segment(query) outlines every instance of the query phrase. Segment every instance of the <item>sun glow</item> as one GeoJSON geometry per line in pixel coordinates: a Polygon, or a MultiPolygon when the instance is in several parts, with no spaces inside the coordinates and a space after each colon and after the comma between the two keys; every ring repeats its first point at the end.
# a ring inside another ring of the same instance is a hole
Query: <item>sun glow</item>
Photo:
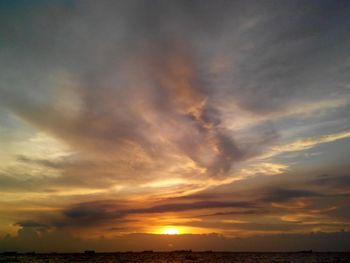
{"type": "Polygon", "coordinates": [[[180,233],[179,229],[175,228],[165,228],[162,232],[162,234],[172,235],[176,235],[180,234],[180,233]]]}
{"type": "MultiPolygon", "coordinates": [[[[196,234],[204,234],[208,233],[217,232],[217,229],[205,229],[180,225],[163,225],[149,230],[148,232],[153,234],[172,235],[196,234]]],[[[178,221],[179,224],[181,223],[185,223],[185,221],[177,218],[178,219],[172,219],[172,221],[178,221]]]]}

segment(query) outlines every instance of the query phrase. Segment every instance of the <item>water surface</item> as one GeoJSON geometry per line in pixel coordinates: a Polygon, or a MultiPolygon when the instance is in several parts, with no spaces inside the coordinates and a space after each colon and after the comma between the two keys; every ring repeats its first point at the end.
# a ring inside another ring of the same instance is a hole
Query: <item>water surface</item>
{"type": "Polygon", "coordinates": [[[0,255],[0,262],[22,262],[39,263],[44,262],[48,263],[71,262],[127,262],[134,263],[145,262],[166,263],[170,262],[177,263],[203,262],[214,263],[224,263],[228,262],[233,263],[251,263],[259,262],[263,263],[267,262],[280,263],[329,263],[333,262],[342,263],[350,263],[350,253],[241,253],[219,252],[185,252],[154,252],[152,253],[98,253],[89,255],[76,253],[77,254],[40,254],[28,255],[24,254],[10,255],[0,255]]]}

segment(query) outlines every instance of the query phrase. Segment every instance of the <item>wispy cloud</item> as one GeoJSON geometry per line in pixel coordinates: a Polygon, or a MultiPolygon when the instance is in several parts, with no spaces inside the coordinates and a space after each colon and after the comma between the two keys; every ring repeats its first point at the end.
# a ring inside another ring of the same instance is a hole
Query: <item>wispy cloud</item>
{"type": "Polygon", "coordinates": [[[348,230],[345,200],[349,194],[347,177],[350,130],[349,111],[350,105],[348,52],[350,43],[348,11],[350,6],[343,1],[324,2],[296,1],[281,4],[273,1],[262,2],[230,1],[128,1],[120,2],[87,0],[39,3],[0,3],[0,34],[2,38],[0,57],[0,213],[7,216],[0,219],[0,235],[21,229],[18,241],[26,235],[36,240],[42,238],[64,240],[54,235],[68,231],[68,235],[77,234],[87,237],[107,235],[112,233],[150,232],[171,223],[202,233],[213,231],[233,236],[298,232],[317,230],[338,231],[341,226],[348,230]],[[307,154],[308,158],[284,158],[286,154],[307,154]],[[322,144],[322,150],[310,151],[322,144]],[[311,211],[329,211],[315,214],[311,211]]]}

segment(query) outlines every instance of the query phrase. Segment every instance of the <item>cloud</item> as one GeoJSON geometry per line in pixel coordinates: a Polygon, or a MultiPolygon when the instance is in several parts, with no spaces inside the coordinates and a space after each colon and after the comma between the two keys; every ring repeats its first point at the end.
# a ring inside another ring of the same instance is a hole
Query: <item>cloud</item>
{"type": "Polygon", "coordinates": [[[236,211],[220,212],[214,213],[202,215],[200,217],[220,216],[240,215],[252,215],[267,214],[268,212],[267,210],[263,209],[250,209],[246,210],[240,210],[236,211]]]}
{"type": "Polygon", "coordinates": [[[282,202],[287,201],[291,199],[306,197],[306,198],[323,196],[319,193],[307,190],[291,189],[272,189],[267,191],[264,198],[265,201],[278,202],[282,202]]]}
{"type": "MultiPolygon", "coordinates": [[[[5,71],[7,83],[2,89],[4,105],[35,127],[61,139],[69,144],[87,164],[94,163],[94,173],[101,173],[107,163],[119,163],[110,167],[110,171],[119,170],[118,174],[106,172],[106,183],[111,180],[126,181],[134,173],[147,182],[151,174],[156,177],[166,169],[160,163],[166,163],[176,169],[179,162],[193,163],[192,176],[199,175],[204,171],[209,176],[227,176],[233,165],[254,153],[253,147],[246,149],[237,143],[233,136],[224,125],[225,109],[219,107],[225,100],[235,98],[240,107],[256,114],[260,111],[273,111],[290,105],[289,101],[303,98],[298,95],[301,90],[287,75],[306,77],[298,68],[310,73],[313,64],[301,53],[310,52],[309,46],[326,37],[327,28],[335,23],[322,21],[323,8],[319,7],[311,17],[312,21],[321,22],[323,26],[308,39],[305,32],[312,33],[316,28],[312,26],[306,29],[293,22],[285,9],[280,6],[271,17],[269,7],[258,4],[253,9],[244,3],[217,5],[179,2],[168,5],[157,3],[150,6],[141,1],[133,4],[106,3],[100,6],[92,2],[73,4],[78,13],[70,12],[65,4],[58,4],[53,8],[38,5],[22,18],[20,28],[14,33],[9,33],[6,57],[13,63],[5,71]],[[221,51],[233,57],[236,64],[227,66],[225,70],[216,76],[210,74],[210,66],[222,56],[221,51]],[[25,25],[36,12],[53,14],[43,16],[25,25]],[[280,58],[291,61],[290,66],[275,68],[283,62],[280,58]],[[13,46],[24,52],[25,60],[20,59],[13,46]],[[269,45],[278,52],[261,53],[269,45]],[[237,10],[244,10],[253,17],[249,20],[237,10]],[[294,53],[288,50],[302,50],[296,61],[294,53]],[[38,48],[41,44],[50,47],[44,52],[38,48]],[[213,42],[211,34],[217,34],[221,37],[213,42]],[[242,53],[236,54],[231,44],[237,49],[242,48],[242,53]],[[39,26],[44,21],[48,26],[47,30],[39,26]],[[250,47],[243,48],[247,42],[256,43],[250,47]],[[262,34],[268,28],[274,34],[262,34]],[[218,13],[225,14],[218,23],[218,13]],[[256,83],[262,83],[266,88],[260,89],[256,83]],[[19,39],[27,43],[25,47],[20,44],[19,39]],[[117,10],[119,15],[112,14],[110,10],[117,10]],[[142,175],[136,168],[142,166],[142,175]],[[250,96],[255,92],[259,92],[258,96],[250,96]],[[131,168],[127,163],[133,159],[131,168]],[[25,29],[32,31],[31,36],[25,29]],[[33,60],[32,67],[27,65],[33,60]],[[19,72],[23,76],[17,79],[19,72]],[[205,25],[206,31],[200,30],[205,25]],[[131,156],[138,156],[137,161],[131,156]],[[77,45],[83,41],[85,45],[77,45]]],[[[67,176],[82,172],[80,166],[69,165],[66,170],[67,176]]],[[[293,9],[302,10],[302,4],[290,4],[293,9]]],[[[8,21],[2,27],[9,30],[14,25],[8,21]]],[[[311,57],[322,59],[322,55],[311,52],[311,57]]],[[[298,15],[304,20],[308,13],[304,11],[298,15]]],[[[337,29],[337,36],[341,37],[342,27],[337,29]]],[[[94,176],[85,174],[89,179],[94,176]]],[[[339,16],[344,15],[333,10],[339,16]]]]}
{"type": "Polygon", "coordinates": [[[26,163],[32,164],[45,166],[45,167],[57,169],[65,167],[64,166],[64,164],[62,162],[52,161],[45,159],[32,159],[25,156],[23,156],[19,155],[18,157],[17,155],[17,160],[21,162],[26,163]]]}
{"type": "MultiPolygon", "coordinates": [[[[0,157],[3,161],[0,165],[1,212],[7,215],[1,223],[5,232],[22,226],[22,234],[37,240],[37,228],[72,232],[46,238],[68,243],[72,233],[103,236],[106,228],[129,231],[152,231],[148,227],[169,221],[177,222],[190,217],[198,219],[193,225],[204,231],[212,231],[215,221],[226,220],[226,225],[218,223],[216,231],[240,235],[258,233],[266,222],[266,231],[309,231],[315,228],[333,232],[347,222],[343,201],[348,196],[346,175],[315,179],[302,164],[280,158],[282,154],[305,151],[322,144],[329,150],[328,144],[344,139],[336,153],[348,156],[348,151],[345,139],[349,138],[349,64],[348,55],[350,22],[348,15],[349,3],[341,2],[296,1],[287,3],[231,1],[137,1],[119,2],[86,0],[28,4],[20,3],[2,4],[0,19],[0,34],[4,36],[0,58],[0,157]],[[295,219],[300,220],[312,214],[311,210],[325,211],[330,207],[337,208],[317,217],[311,226],[283,221],[294,213],[302,216],[295,219]],[[246,222],[240,231],[232,225],[240,220],[246,222]]],[[[325,162],[321,153],[318,158],[310,155],[309,166],[321,167],[325,162]]],[[[333,164],[345,163],[344,158],[333,164]]],[[[329,168],[331,174],[339,168],[329,168]]]]}
{"type": "Polygon", "coordinates": [[[25,221],[20,221],[15,224],[17,225],[24,229],[31,229],[29,228],[35,229],[35,230],[40,232],[41,231],[46,231],[49,227],[45,224],[38,222],[30,220],[23,220],[25,221]]]}
{"type": "Polygon", "coordinates": [[[265,235],[281,233],[303,233],[311,230],[336,231],[340,229],[348,229],[350,221],[347,212],[348,208],[344,203],[349,196],[342,193],[343,186],[339,184],[344,179],[335,177],[333,181],[328,176],[316,177],[310,174],[313,178],[296,179],[292,182],[290,178],[298,178],[298,176],[284,178],[270,177],[270,181],[259,185],[249,185],[249,181],[243,181],[239,184],[246,184],[243,188],[235,184],[235,188],[224,186],[218,188],[208,189],[189,195],[157,199],[130,200],[100,199],[105,195],[91,195],[90,201],[60,206],[53,210],[46,210],[45,217],[41,212],[34,213],[19,209],[16,215],[23,219],[17,221],[17,225],[39,229],[41,225],[46,229],[71,232],[82,236],[83,240],[92,232],[94,236],[103,234],[109,237],[118,234],[125,234],[131,231],[157,233],[158,228],[165,225],[181,227],[185,229],[184,233],[205,233],[218,232],[230,236],[255,236],[261,234],[265,235]],[[320,182],[318,178],[327,179],[327,182],[320,182]],[[108,228],[114,228],[112,232],[105,230],[108,228]]]}
{"type": "Polygon", "coordinates": [[[249,208],[254,207],[254,205],[250,203],[246,202],[230,202],[210,201],[199,201],[201,202],[183,203],[177,203],[161,205],[154,206],[150,208],[135,210],[131,210],[131,212],[138,213],[154,213],[171,212],[175,212],[191,210],[203,209],[218,208],[230,208],[235,207],[242,208],[249,208]]]}
{"type": "MultiPolygon", "coordinates": [[[[87,28],[65,11],[65,6],[60,6],[58,12],[67,18],[63,24],[53,28],[57,35],[64,34],[70,43],[79,43],[79,37],[85,37],[81,30],[107,27],[113,34],[107,34],[95,39],[94,51],[90,45],[84,47],[76,54],[68,67],[64,62],[57,58],[59,51],[52,47],[48,53],[41,53],[35,60],[35,65],[29,69],[26,64],[19,65],[26,73],[23,81],[13,90],[5,87],[1,90],[7,99],[2,102],[17,115],[38,129],[44,131],[65,142],[76,151],[79,158],[93,164],[96,174],[105,169],[105,162],[118,163],[117,167],[112,166],[109,170],[118,170],[121,175],[106,175],[106,180],[127,180],[137,167],[142,167],[143,174],[139,174],[139,178],[165,171],[160,167],[161,163],[176,164],[180,155],[182,162],[193,163],[193,175],[198,174],[204,169],[208,176],[226,175],[234,162],[242,159],[244,154],[221,125],[220,114],[211,100],[208,85],[204,83],[202,74],[191,52],[191,43],[172,37],[165,31],[161,40],[157,36],[160,25],[150,16],[140,16],[135,22],[143,28],[134,28],[134,32],[122,33],[123,29],[113,28],[103,20],[95,24],[94,16],[101,17],[100,11],[109,13],[107,6],[93,11],[94,15],[89,19],[84,12],[78,17],[93,28],[87,28]],[[132,37],[139,39],[148,38],[149,45],[142,47],[136,44],[132,51],[130,46],[124,47],[132,37]],[[101,61],[100,52],[116,53],[115,55],[125,52],[126,56],[121,57],[117,60],[105,59],[101,61]],[[75,60],[80,56],[87,56],[90,65],[86,66],[75,60]],[[118,45],[110,50],[104,43],[123,43],[120,51],[118,45]],[[133,160],[131,168],[127,163],[133,156],[137,156],[138,163],[133,160]],[[50,67],[45,67],[45,59],[52,63],[50,67]],[[155,24],[156,28],[148,28],[143,25],[155,24]],[[156,35],[145,36],[143,30],[156,35]],[[26,94],[20,91],[28,86],[26,94]],[[39,80],[41,73],[46,76],[39,80]]],[[[30,38],[48,43],[54,42],[53,46],[68,49],[62,56],[70,58],[71,46],[66,46],[65,40],[47,38],[41,39],[42,34],[34,34],[30,38]]],[[[68,165],[65,173],[84,173],[79,166],[68,165]]],[[[172,14],[171,9],[159,4],[158,9],[172,14]]],[[[18,59],[16,53],[8,52],[15,64],[18,59]]],[[[126,4],[120,6],[124,10],[138,10],[126,4]]],[[[85,7],[91,12],[94,8],[94,3],[87,3],[85,7]]],[[[8,69],[8,76],[17,74],[16,69],[8,69]]],[[[54,25],[56,17],[44,17],[54,25]]],[[[121,20],[130,20],[128,16],[122,15],[121,20]]],[[[20,30],[17,34],[26,36],[26,32],[20,30]]],[[[146,14],[153,11],[147,8],[146,14]]]]}
{"type": "MultiPolygon", "coordinates": [[[[19,28],[13,33],[8,33],[5,61],[11,61],[10,66],[6,63],[6,85],[1,88],[3,96],[2,104],[31,125],[69,144],[76,153],[69,164],[64,165],[63,177],[74,178],[85,177],[87,181],[95,182],[93,174],[101,174],[100,184],[124,184],[137,176],[137,180],[146,182],[175,174],[189,174],[193,177],[226,177],[232,174],[232,166],[260,152],[261,144],[270,143],[263,134],[258,135],[259,140],[247,146],[240,143],[226,126],[228,120],[235,119],[235,112],[228,114],[221,105],[233,98],[239,110],[258,115],[262,112],[274,112],[279,115],[291,106],[291,102],[302,99],[298,92],[306,89],[293,84],[293,78],[300,75],[307,84],[307,73],[300,74],[299,68],[306,72],[312,71],[313,64],[302,55],[295,59],[295,51],[310,52],[309,46],[326,37],[328,27],[332,27],[334,22],[322,21],[323,7],[318,7],[311,17],[315,24],[321,21],[323,26],[318,29],[312,26],[306,29],[293,22],[288,11],[280,7],[271,14],[270,5],[257,4],[254,8],[244,3],[225,3],[221,5],[180,2],[165,5],[159,2],[149,5],[140,1],[135,3],[106,3],[99,5],[93,2],[75,3],[72,11],[64,4],[54,4],[55,8],[45,5],[37,5],[21,19],[19,28]],[[225,64],[216,75],[211,73],[212,64],[225,64]],[[275,67],[288,60],[292,61],[288,67],[275,67]],[[269,46],[277,52],[263,52],[269,46]],[[36,19],[30,19],[37,13],[44,14],[36,19]],[[47,47],[45,53],[38,47],[42,45],[47,47]],[[21,51],[25,59],[21,59],[17,50],[21,51]],[[262,34],[268,27],[270,34],[262,34]],[[48,28],[41,28],[40,24],[46,24],[48,28]],[[218,36],[214,42],[212,34],[218,36]],[[315,31],[310,38],[305,37],[315,31]],[[259,88],[258,83],[266,88],[259,88]]],[[[293,9],[300,10],[300,20],[310,15],[299,4],[290,4],[293,9]]],[[[10,32],[13,26],[10,14],[2,27],[10,32]]],[[[322,55],[311,52],[312,57],[323,60],[322,55]]],[[[344,29],[337,27],[336,35],[340,37],[344,29]]],[[[331,9],[340,17],[344,14],[331,9]]],[[[324,104],[316,100],[312,105],[324,104]]]]}
{"type": "Polygon", "coordinates": [[[137,215],[167,213],[180,212],[178,213],[189,211],[215,209],[229,208],[246,209],[250,209],[255,207],[254,204],[247,202],[212,201],[203,201],[184,203],[173,202],[173,203],[168,202],[164,204],[158,204],[144,208],[125,208],[118,206],[118,202],[114,201],[106,200],[104,201],[77,204],[63,211],[65,218],[62,219],[59,224],[63,226],[73,224],[79,227],[85,227],[91,225],[101,224],[109,221],[114,223],[118,222],[122,222],[132,215],[136,214],[137,215]]]}
{"type": "Polygon", "coordinates": [[[350,137],[350,132],[346,131],[344,132],[332,134],[328,134],[320,136],[313,137],[301,139],[291,143],[285,145],[279,146],[277,146],[271,149],[271,150],[268,154],[269,157],[283,153],[288,152],[301,151],[309,149],[319,144],[332,142],[338,140],[350,137]]]}
{"type": "Polygon", "coordinates": [[[344,189],[348,189],[350,185],[350,177],[346,175],[331,176],[326,174],[323,174],[312,180],[312,183],[320,186],[324,186],[330,188],[335,188],[339,189],[340,188],[344,189]]]}
{"type": "Polygon", "coordinates": [[[22,229],[17,236],[8,236],[0,240],[1,251],[11,251],[16,250],[20,252],[34,251],[39,252],[81,252],[87,249],[93,249],[99,252],[134,251],[152,250],[159,251],[163,251],[187,249],[191,249],[195,251],[213,250],[226,251],[300,251],[306,248],[310,248],[316,251],[346,251],[348,240],[350,241],[350,236],[348,231],[326,233],[320,232],[301,234],[290,234],[268,235],[255,237],[241,238],[229,238],[218,234],[198,235],[171,235],[132,234],[111,238],[99,238],[87,240],[83,240],[70,235],[65,232],[60,232],[46,233],[40,236],[27,229],[22,229]]]}

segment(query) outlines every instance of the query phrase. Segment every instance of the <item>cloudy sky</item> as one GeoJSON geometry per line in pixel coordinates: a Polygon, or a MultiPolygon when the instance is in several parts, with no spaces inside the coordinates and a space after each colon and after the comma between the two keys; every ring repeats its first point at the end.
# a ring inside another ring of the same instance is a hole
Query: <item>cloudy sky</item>
{"type": "Polygon", "coordinates": [[[285,250],[302,249],[345,250],[344,241],[350,239],[350,20],[350,1],[180,1],[81,1],[77,0],[29,1],[1,0],[0,8],[0,246],[3,250],[74,251],[89,247],[103,251],[148,249],[167,250],[182,248],[229,250],[285,250]]]}

